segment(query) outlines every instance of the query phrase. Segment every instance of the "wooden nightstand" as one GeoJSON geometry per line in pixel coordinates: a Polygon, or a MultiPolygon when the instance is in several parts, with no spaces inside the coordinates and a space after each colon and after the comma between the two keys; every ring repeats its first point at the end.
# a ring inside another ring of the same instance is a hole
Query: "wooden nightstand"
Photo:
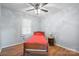
{"type": "Polygon", "coordinates": [[[48,38],[48,42],[49,46],[54,46],[55,39],[53,38],[48,38]]]}

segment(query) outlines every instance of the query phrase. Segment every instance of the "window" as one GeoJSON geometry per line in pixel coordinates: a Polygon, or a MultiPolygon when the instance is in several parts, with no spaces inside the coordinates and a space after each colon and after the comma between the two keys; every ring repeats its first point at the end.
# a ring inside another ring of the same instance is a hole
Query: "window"
{"type": "Polygon", "coordinates": [[[30,34],[31,32],[31,20],[23,19],[22,24],[22,34],[26,35],[24,34],[30,34]]]}

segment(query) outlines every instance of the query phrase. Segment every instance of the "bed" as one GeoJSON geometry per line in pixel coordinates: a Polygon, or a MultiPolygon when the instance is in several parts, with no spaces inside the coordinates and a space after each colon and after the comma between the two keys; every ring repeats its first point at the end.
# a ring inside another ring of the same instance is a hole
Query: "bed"
{"type": "Polygon", "coordinates": [[[25,51],[27,51],[32,53],[36,53],[39,54],[37,53],[43,54],[47,54],[48,47],[48,43],[45,37],[45,33],[43,32],[37,31],[39,32],[34,32],[34,33],[31,38],[28,39],[24,44],[25,51]]]}

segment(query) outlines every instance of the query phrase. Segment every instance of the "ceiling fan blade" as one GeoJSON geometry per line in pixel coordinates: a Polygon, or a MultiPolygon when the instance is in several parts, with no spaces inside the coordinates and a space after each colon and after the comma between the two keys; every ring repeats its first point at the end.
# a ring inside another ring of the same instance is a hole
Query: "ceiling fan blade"
{"type": "Polygon", "coordinates": [[[36,9],[28,9],[30,10],[25,10],[27,11],[31,11],[36,9]]]}
{"type": "Polygon", "coordinates": [[[48,10],[42,9],[41,8],[42,11],[47,12],[48,12],[48,10]]]}
{"type": "Polygon", "coordinates": [[[34,4],[33,3],[29,3],[30,5],[34,7],[34,4]]]}
{"type": "Polygon", "coordinates": [[[42,3],[42,6],[40,7],[42,7],[48,4],[49,3],[42,3]]]}

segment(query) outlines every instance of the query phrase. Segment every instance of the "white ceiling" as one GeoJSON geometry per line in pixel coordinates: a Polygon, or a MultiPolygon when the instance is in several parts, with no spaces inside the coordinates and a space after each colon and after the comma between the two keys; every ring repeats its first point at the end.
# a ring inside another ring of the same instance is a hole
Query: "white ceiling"
{"type": "MultiPolygon", "coordinates": [[[[47,15],[52,14],[52,15],[58,12],[59,11],[64,10],[62,9],[74,6],[78,6],[79,8],[79,4],[77,3],[73,4],[73,3],[68,4],[70,3],[48,3],[47,5],[42,8],[44,8],[48,10],[48,12],[47,13],[40,11],[42,12],[38,15],[44,16],[42,15],[47,15]]],[[[21,12],[25,12],[26,14],[35,15],[36,15],[34,11],[26,12],[28,11],[25,11],[29,9],[33,7],[27,3],[3,3],[2,5],[10,9],[21,12]]]]}

